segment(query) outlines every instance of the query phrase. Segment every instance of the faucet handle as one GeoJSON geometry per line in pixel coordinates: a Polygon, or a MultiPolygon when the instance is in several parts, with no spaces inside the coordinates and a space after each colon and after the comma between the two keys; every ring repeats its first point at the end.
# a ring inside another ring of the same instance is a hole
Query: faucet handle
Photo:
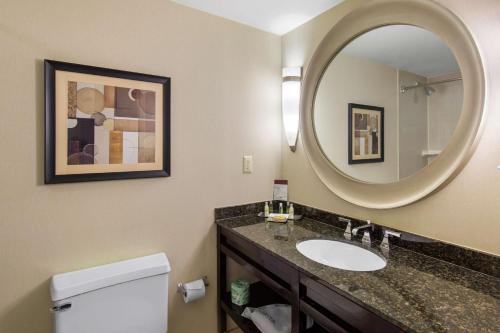
{"type": "Polygon", "coordinates": [[[388,235],[393,236],[400,238],[401,236],[401,232],[397,232],[389,229],[385,229],[384,234],[385,237],[390,236],[388,235]]]}
{"type": "Polygon", "coordinates": [[[371,238],[370,233],[367,229],[366,231],[364,231],[362,239],[362,244],[369,246],[371,246],[371,238]]]}
{"type": "Polygon", "coordinates": [[[339,215],[338,220],[338,221],[342,222],[346,222],[347,224],[346,228],[344,232],[344,236],[345,238],[350,240],[352,235],[352,229],[351,231],[352,225],[351,220],[347,218],[341,217],[339,215]]]}
{"type": "Polygon", "coordinates": [[[380,246],[383,250],[389,250],[390,246],[389,240],[389,236],[392,236],[400,238],[401,237],[401,233],[389,229],[385,229],[384,232],[384,237],[382,242],[380,246]]]}

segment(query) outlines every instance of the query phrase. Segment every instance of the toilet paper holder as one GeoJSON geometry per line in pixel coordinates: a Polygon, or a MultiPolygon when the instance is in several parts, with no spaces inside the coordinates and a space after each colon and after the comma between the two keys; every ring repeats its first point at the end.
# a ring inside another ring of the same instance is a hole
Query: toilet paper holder
{"type": "MultiPolygon", "coordinates": [[[[187,292],[183,283],[178,283],[177,288],[177,292],[182,295],[185,296],[186,296],[187,292]]],[[[207,286],[208,288],[209,284],[207,276],[203,276],[201,279],[202,279],[206,288],[207,286]]]]}

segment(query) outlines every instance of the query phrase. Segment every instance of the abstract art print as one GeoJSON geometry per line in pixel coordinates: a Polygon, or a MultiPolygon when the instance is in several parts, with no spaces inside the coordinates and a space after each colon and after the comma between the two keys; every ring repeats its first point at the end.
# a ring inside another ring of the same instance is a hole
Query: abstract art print
{"type": "Polygon", "coordinates": [[[53,183],[170,176],[170,78],[45,60],[45,99],[46,103],[45,142],[45,184],[53,183]]]}
{"type": "Polygon", "coordinates": [[[348,128],[349,135],[348,144],[348,160],[349,164],[371,163],[384,162],[384,107],[379,107],[359,104],[349,103],[348,108],[349,115],[348,116],[349,121],[348,128]]]}

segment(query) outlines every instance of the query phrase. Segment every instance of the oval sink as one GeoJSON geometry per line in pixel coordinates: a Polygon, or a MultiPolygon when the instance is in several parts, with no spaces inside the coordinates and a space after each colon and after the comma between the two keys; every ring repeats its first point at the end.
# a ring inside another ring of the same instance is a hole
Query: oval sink
{"type": "Polygon", "coordinates": [[[301,242],[296,245],[297,250],[309,259],[328,266],[345,270],[356,271],[372,271],[381,269],[386,266],[386,261],[385,259],[370,251],[358,246],[344,242],[329,240],[314,239],[301,242]]]}

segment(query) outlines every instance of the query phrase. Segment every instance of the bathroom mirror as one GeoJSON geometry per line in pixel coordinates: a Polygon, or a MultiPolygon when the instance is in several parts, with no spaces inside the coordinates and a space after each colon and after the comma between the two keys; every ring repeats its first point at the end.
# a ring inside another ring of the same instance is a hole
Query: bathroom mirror
{"type": "Polygon", "coordinates": [[[366,3],[336,23],[318,46],[312,57],[305,73],[302,87],[300,128],[304,149],[313,169],[328,188],[342,198],[352,203],[369,208],[394,208],[418,201],[442,187],[460,172],[472,154],[479,139],[484,118],[485,76],[480,54],[473,37],[460,19],[440,5],[432,1],[416,0],[383,0],[366,3]]]}
{"type": "Polygon", "coordinates": [[[372,183],[391,183],[414,174],[431,163],[443,150],[452,136],[462,112],[463,96],[463,86],[460,68],[450,48],[434,33],[416,26],[399,24],[380,27],[363,34],[351,41],[330,62],[318,85],[313,112],[315,135],[324,154],[337,169],[348,176],[361,181],[372,183]]]}

